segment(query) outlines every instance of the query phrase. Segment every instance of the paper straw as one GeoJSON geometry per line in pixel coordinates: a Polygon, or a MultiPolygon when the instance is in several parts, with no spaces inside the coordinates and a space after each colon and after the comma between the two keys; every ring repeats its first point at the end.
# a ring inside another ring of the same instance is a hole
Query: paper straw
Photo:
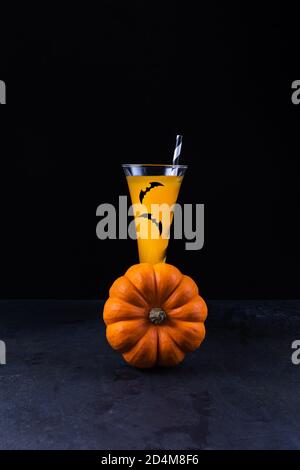
{"type": "Polygon", "coordinates": [[[179,159],[181,151],[182,143],[183,136],[181,135],[177,135],[176,138],[176,144],[173,157],[173,165],[178,165],[179,163],[179,159]]]}

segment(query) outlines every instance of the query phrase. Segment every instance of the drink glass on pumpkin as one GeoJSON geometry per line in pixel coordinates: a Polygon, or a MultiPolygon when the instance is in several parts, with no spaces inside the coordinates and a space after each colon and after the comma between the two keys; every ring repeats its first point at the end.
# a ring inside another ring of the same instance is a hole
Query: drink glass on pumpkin
{"type": "Polygon", "coordinates": [[[170,228],[173,218],[173,210],[172,206],[176,203],[178,195],[187,166],[183,165],[143,164],[124,164],[123,167],[127,180],[132,203],[136,229],[139,257],[141,263],[145,262],[153,264],[166,261],[166,253],[168,245],[170,228]]]}

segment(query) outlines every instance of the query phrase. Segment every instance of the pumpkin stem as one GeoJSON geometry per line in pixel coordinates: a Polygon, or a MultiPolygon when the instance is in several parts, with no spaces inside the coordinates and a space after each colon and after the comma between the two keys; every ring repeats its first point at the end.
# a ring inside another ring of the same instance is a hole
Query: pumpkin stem
{"type": "Polygon", "coordinates": [[[163,310],[159,307],[155,307],[150,310],[149,317],[150,321],[155,324],[161,324],[166,318],[167,317],[165,311],[163,310]]]}

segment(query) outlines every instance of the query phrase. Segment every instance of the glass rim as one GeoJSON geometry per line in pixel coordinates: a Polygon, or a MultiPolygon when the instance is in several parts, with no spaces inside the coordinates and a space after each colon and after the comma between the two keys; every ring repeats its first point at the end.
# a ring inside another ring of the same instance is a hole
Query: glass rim
{"type": "Polygon", "coordinates": [[[141,164],[131,163],[133,164],[127,163],[121,165],[123,166],[121,167],[125,168],[139,167],[137,168],[145,167],[151,167],[166,168],[170,168],[187,169],[188,167],[188,165],[180,165],[174,164],[176,165],[170,164],[153,164],[149,163],[141,164]]]}

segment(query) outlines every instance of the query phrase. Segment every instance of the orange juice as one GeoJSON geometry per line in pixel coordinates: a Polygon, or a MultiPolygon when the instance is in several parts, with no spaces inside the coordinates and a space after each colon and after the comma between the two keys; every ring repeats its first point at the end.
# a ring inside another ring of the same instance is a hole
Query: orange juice
{"type": "Polygon", "coordinates": [[[176,203],[183,176],[163,175],[140,175],[136,176],[126,176],[132,201],[134,207],[134,214],[136,227],[139,256],[140,262],[147,262],[153,264],[165,261],[168,242],[168,235],[173,217],[172,206],[176,203]],[[159,212],[155,209],[160,205],[162,205],[159,212]],[[143,235],[141,232],[141,226],[143,226],[143,235]],[[145,237],[145,227],[147,232],[145,237]]]}

